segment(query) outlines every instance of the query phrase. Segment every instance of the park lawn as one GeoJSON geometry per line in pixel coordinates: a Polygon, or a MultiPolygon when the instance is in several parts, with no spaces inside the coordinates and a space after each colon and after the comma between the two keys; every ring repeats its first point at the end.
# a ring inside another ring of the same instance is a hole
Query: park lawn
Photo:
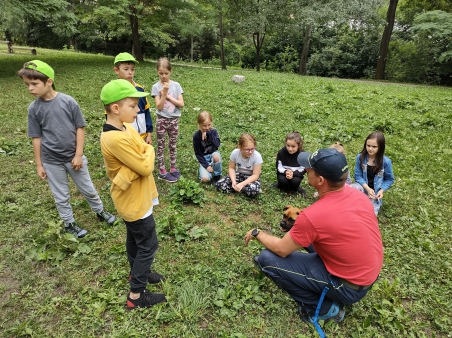
{"type": "MultiPolygon", "coordinates": [[[[378,282],[361,302],[348,307],[344,323],[323,325],[329,337],[449,337],[452,324],[451,178],[452,132],[452,89],[446,88],[307,77],[291,74],[245,71],[226,71],[174,65],[172,79],[181,83],[184,90],[185,107],[181,119],[178,146],[178,166],[185,179],[197,181],[197,162],[192,151],[192,135],[197,130],[196,117],[200,110],[210,110],[222,141],[223,168],[225,174],[229,155],[242,132],[253,133],[264,160],[262,176],[263,194],[253,201],[240,195],[223,195],[209,185],[201,185],[205,198],[205,205],[171,203],[169,183],[157,180],[161,203],[154,212],[161,240],[154,268],[168,278],[163,285],[149,286],[149,290],[166,292],[168,302],[149,309],[127,312],[124,306],[128,288],[128,265],[124,248],[125,226],[109,227],[98,221],[74,186],[71,201],[77,221],[90,232],[86,238],[71,241],[59,233],[61,226],[50,190],[36,175],[31,142],[27,135],[27,107],[33,99],[15,73],[32,56],[25,53],[10,55],[0,46],[0,263],[0,332],[5,337],[315,337],[315,329],[297,319],[295,302],[267,279],[257,274],[250,260],[263,247],[255,241],[245,248],[243,238],[248,229],[257,227],[280,236],[279,223],[285,204],[304,207],[314,203],[313,189],[302,183],[308,192],[307,198],[281,193],[269,187],[275,180],[274,161],[288,131],[298,130],[304,137],[305,149],[311,151],[338,140],[344,143],[351,168],[370,131],[382,130],[386,137],[386,155],[392,159],[396,180],[394,186],[386,193],[379,219],[385,250],[384,266],[378,282]],[[238,85],[230,81],[233,74],[246,75],[246,81],[238,85]]],[[[79,103],[87,121],[85,150],[92,178],[107,209],[114,212],[98,140],[104,120],[99,94],[103,85],[113,78],[113,57],[38,49],[38,57],[55,68],[57,90],[72,95],[79,103]]],[[[135,80],[149,90],[158,79],[153,61],[138,64],[135,80]]]]}

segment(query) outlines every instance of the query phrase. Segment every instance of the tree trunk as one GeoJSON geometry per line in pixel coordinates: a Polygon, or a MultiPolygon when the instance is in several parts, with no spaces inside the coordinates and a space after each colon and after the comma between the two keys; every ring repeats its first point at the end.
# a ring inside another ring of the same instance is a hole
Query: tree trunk
{"type": "Polygon", "coordinates": [[[223,20],[222,5],[222,1],[220,1],[220,21],[219,25],[220,31],[220,53],[222,69],[224,70],[228,69],[226,67],[225,55],[224,48],[224,39],[223,20]]]}
{"type": "Polygon", "coordinates": [[[398,5],[398,0],[390,0],[390,2],[387,13],[387,24],[385,27],[381,40],[377,65],[375,79],[379,80],[384,79],[385,70],[388,53],[388,50],[394,24],[397,5],[398,5]]]}
{"type": "Polygon", "coordinates": [[[305,30],[302,53],[301,52],[299,67],[299,75],[306,75],[307,73],[307,59],[309,51],[310,43],[311,30],[312,28],[310,24],[307,24],[305,30]]]}
{"type": "Polygon", "coordinates": [[[129,15],[130,19],[130,23],[132,32],[132,44],[133,42],[132,50],[132,54],[138,62],[139,61],[144,61],[141,49],[139,38],[138,21],[138,17],[133,13],[129,15]]]}
{"type": "Polygon", "coordinates": [[[262,47],[265,36],[265,32],[262,36],[262,38],[261,39],[260,32],[255,32],[253,35],[253,41],[256,51],[256,71],[259,72],[260,70],[260,51],[262,47]]]}
{"type": "Polygon", "coordinates": [[[191,35],[191,45],[190,58],[190,62],[193,62],[194,50],[194,42],[193,35],[191,35]]]}

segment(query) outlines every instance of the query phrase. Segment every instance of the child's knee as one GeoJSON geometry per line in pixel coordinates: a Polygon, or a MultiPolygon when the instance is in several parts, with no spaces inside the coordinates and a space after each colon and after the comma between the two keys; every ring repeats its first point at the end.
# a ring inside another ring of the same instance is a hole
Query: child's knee
{"type": "Polygon", "coordinates": [[[214,154],[212,158],[214,163],[217,163],[221,161],[221,158],[218,154],[214,154]]]}

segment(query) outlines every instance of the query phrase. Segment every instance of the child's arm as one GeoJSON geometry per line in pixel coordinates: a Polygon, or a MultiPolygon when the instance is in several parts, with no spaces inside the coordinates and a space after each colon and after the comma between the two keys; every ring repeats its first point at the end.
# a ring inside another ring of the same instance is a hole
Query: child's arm
{"type": "Polygon", "coordinates": [[[33,140],[32,141],[36,166],[38,176],[42,179],[46,179],[46,173],[44,168],[42,164],[41,153],[41,137],[35,137],[31,139],[33,140]]]}
{"type": "Polygon", "coordinates": [[[72,168],[75,170],[79,170],[83,165],[82,159],[84,147],[85,133],[84,127],[80,127],[76,129],[76,150],[75,155],[71,162],[72,164],[72,168]]]}
{"type": "Polygon", "coordinates": [[[230,178],[232,183],[232,187],[235,189],[234,187],[236,186],[236,164],[235,162],[230,160],[229,162],[228,173],[228,174],[230,178]]]}
{"type": "Polygon", "coordinates": [[[183,95],[181,94],[179,94],[177,98],[178,99],[176,99],[172,97],[167,97],[165,98],[176,106],[180,108],[183,108],[184,106],[184,102],[183,95]]]}
{"type": "Polygon", "coordinates": [[[201,144],[201,140],[198,132],[196,132],[193,137],[193,147],[195,154],[196,157],[200,165],[202,165],[206,170],[209,166],[209,165],[207,161],[205,159],[202,153],[201,144]]]}
{"type": "Polygon", "coordinates": [[[377,193],[376,198],[379,199],[383,198],[383,195],[384,191],[388,190],[393,184],[395,180],[392,168],[392,164],[389,158],[385,157],[383,163],[384,174],[383,181],[382,185],[380,189],[377,193]]]}
{"type": "Polygon", "coordinates": [[[262,166],[262,162],[261,164],[258,164],[254,165],[252,175],[250,176],[244,181],[236,185],[236,188],[233,188],[237,191],[241,191],[243,187],[249,184],[258,180],[260,176],[262,166]]]}
{"type": "Polygon", "coordinates": [[[153,146],[149,145],[145,146],[145,151],[141,154],[136,151],[136,147],[132,145],[126,140],[122,139],[114,144],[114,148],[111,149],[111,153],[122,163],[140,176],[150,176],[154,170],[154,166],[155,154],[153,146]]]}

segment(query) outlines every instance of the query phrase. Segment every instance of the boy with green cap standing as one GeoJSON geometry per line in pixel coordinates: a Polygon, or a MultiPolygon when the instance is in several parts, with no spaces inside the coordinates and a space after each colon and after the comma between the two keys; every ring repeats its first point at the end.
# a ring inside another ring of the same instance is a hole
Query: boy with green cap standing
{"type": "Polygon", "coordinates": [[[31,94],[37,98],[31,103],[28,109],[28,136],[32,138],[34,153],[38,176],[42,179],[47,179],[51,191],[54,197],[59,214],[64,223],[66,232],[80,238],[86,235],[87,231],[79,227],[74,218],[70,200],[68,180],[68,173],[99,219],[111,225],[115,225],[118,221],[116,217],[104,210],[102,202],[91,180],[87,167],[88,161],[83,153],[86,123],[78,104],[71,96],[55,91],[54,78],[54,70],[46,63],[39,60],[34,60],[24,64],[23,68],[16,73],[22,78],[31,94]]]}
{"type": "Polygon", "coordinates": [[[130,285],[130,292],[127,298],[126,306],[129,310],[139,307],[150,307],[166,300],[165,294],[151,293],[146,290],[147,283],[158,283],[164,280],[163,275],[149,271],[158,248],[158,244],[153,213],[153,207],[159,203],[157,190],[152,173],[154,168],[155,152],[153,146],[142,141],[141,137],[132,126],[139,112],[138,101],[150,93],[137,91],[133,85],[125,79],[112,80],[104,86],[101,92],[101,97],[107,116],[100,139],[101,147],[107,174],[112,183],[111,188],[111,196],[118,212],[126,223],[126,248],[130,269],[129,281],[130,285]]]}
{"type": "MultiPolygon", "coordinates": [[[[144,92],[144,88],[139,84],[134,81],[135,68],[138,62],[132,55],[126,52],[118,54],[115,58],[114,63],[114,71],[120,79],[128,80],[139,92],[144,92]]],[[[151,135],[153,131],[153,124],[149,109],[150,107],[147,97],[141,97],[138,102],[138,106],[140,110],[135,121],[131,124],[139,133],[146,143],[152,144],[152,139],[151,135]]]]}

